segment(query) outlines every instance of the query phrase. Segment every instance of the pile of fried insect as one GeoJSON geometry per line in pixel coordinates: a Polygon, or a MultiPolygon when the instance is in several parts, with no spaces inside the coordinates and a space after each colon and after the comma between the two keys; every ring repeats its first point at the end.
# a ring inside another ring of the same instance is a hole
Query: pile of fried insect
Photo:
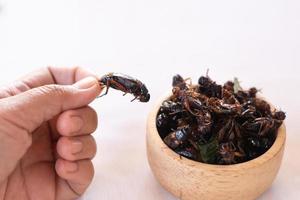
{"type": "Polygon", "coordinates": [[[160,135],[163,140],[167,145],[181,156],[197,161],[206,163],[226,165],[244,162],[255,158],[266,152],[272,145],[276,138],[278,130],[286,116],[284,112],[272,110],[269,104],[265,101],[256,97],[258,90],[254,87],[244,91],[236,78],[232,81],[228,81],[222,86],[213,81],[208,75],[199,77],[198,84],[193,85],[179,75],[174,75],[172,84],[173,88],[171,97],[163,102],[159,110],[156,121],[157,128],[160,135]]]}

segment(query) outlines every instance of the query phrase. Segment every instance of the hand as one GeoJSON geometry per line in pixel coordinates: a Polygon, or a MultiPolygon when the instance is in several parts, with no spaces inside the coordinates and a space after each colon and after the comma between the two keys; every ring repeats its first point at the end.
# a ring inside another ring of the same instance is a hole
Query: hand
{"type": "Polygon", "coordinates": [[[90,134],[95,131],[97,124],[97,117],[96,112],[87,105],[100,94],[101,90],[96,78],[90,73],[81,68],[58,68],[48,67],[23,78],[11,85],[0,89],[0,199],[9,200],[14,199],[23,200],[37,200],[72,199],[76,198],[82,194],[90,183],[94,172],[91,160],[96,152],[96,144],[93,138],[90,134]]]}

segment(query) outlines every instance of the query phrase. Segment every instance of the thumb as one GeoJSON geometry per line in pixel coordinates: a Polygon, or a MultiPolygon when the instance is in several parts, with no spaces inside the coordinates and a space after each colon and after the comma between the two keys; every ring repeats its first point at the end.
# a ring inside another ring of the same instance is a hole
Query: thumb
{"type": "Polygon", "coordinates": [[[26,152],[32,141],[32,137],[31,132],[40,126],[44,122],[65,110],[84,106],[88,104],[100,94],[101,88],[96,79],[90,77],[82,80],[72,85],[67,86],[57,85],[47,85],[35,88],[14,96],[6,98],[0,100],[0,185],[13,170],[18,162],[26,152]]]}
{"type": "Polygon", "coordinates": [[[92,77],[88,77],[79,81],[72,85],[47,85],[39,87],[32,89],[20,94],[0,100],[0,117],[6,119],[14,124],[14,125],[26,130],[26,131],[31,132],[40,126],[44,122],[49,120],[58,114],[66,110],[80,107],[84,106],[88,104],[96,98],[101,92],[101,88],[96,78],[92,77]]]}

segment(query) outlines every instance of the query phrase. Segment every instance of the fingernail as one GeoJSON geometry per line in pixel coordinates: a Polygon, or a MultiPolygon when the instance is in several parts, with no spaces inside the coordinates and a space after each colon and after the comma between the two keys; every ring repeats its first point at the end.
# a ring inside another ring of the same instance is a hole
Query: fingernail
{"type": "Polygon", "coordinates": [[[66,171],[69,172],[76,172],[78,169],[78,164],[75,162],[66,162],[64,165],[66,171]]]}
{"type": "Polygon", "coordinates": [[[77,140],[72,140],[71,145],[71,150],[72,154],[76,154],[82,151],[83,147],[83,145],[81,141],[77,140]]]}
{"type": "Polygon", "coordinates": [[[71,135],[72,133],[74,134],[79,132],[83,126],[83,121],[81,117],[77,116],[72,116],[71,119],[72,123],[71,130],[71,135]]]}
{"type": "Polygon", "coordinates": [[[98,80],[97,82],[96,78],[92,77],[89,77],[85,78],[79,81],[72,85],[75,87],[79,89],[88,89],[92,87],[97,84],[98,84],[98,80]]]}

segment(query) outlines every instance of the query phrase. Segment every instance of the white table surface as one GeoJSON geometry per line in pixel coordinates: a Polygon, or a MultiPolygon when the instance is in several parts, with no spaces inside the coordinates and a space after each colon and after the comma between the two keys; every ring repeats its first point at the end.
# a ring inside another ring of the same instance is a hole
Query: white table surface
{"type": "Polygon", "coordinates": [[[258,199],[265,200],[299,199],[300,191],[300,162],[299,158],[300,134],[299,118],[300,108],[299,90],[300,58],[300,2],[289,0],[215,1],[187,0],[118,0],[0,0],[0,83],[5,84],[34,69],[48,65],[65,66],[81,65],[95,71],[100,75],[110,71],[126,73],[138,77],[146,83],[152,95],[151,101],[146,104],[129,102],[131,97],[122,97],[120,93],[111,90],[109,95],[92,103],[99,115],[99,127],[95,134],[99,152],[94,160],[96,172],[94,180],[82,199],[108,199],[112,200],[127,199],[171,200],[175,198],[163,189],[154,179],[147,162],[145,144],[145,126],[147,114],[159,96],[170,89],[172,77],[176,72],[195,80],[209,68],[211,77],[222,82],[237,75],[245,87],[256,86],[262,89],[264,95],[280,108],[287,112],[287,144],[282,167],[272,187],[258,199]],[[292,99],[289,94],[295,95],[292,99]]]}

